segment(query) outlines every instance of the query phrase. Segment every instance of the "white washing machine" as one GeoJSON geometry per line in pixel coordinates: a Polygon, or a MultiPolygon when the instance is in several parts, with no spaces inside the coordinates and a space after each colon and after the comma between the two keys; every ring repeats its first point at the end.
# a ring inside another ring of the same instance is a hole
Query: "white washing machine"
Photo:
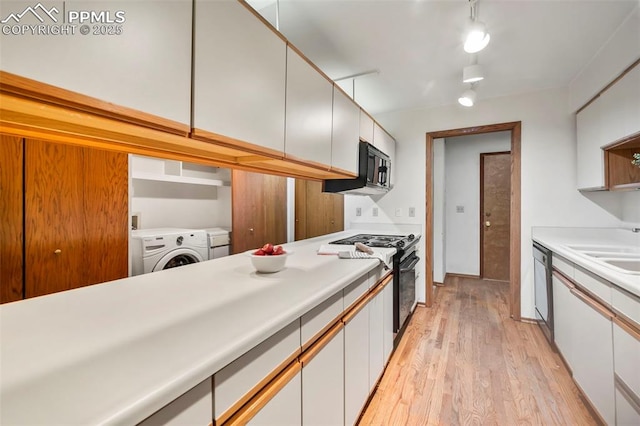
{"type": "Polygon", "coordinates": [[[209,259],[209,247],[206,231],[174,228],[158,228],[154,229],[133,230],[131,235],[132,275],[138,275],[204,261],[209,259]]]}
{"type": "Polygon", "coordinates": [[[214,259],[230,255],[230,231],[226,228],[215,227],[213,228],[204,229],[207,233],[208,238],[209,254],[209,260],[214,259]]]}

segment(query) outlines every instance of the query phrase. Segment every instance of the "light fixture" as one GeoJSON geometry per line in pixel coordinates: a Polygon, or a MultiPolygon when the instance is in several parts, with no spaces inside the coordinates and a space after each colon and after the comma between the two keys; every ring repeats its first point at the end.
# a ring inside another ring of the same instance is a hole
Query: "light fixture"
{"type": "Polygon", "coordinates": [[[458,101],[462,106],[469,107],[473,106],[475,102],[476,98],[476,93],[473,89],[469,89],[462,93],[462,94],[458,99],[458,101]]]}
{"type": "Polygon", "coordinates": [[[473,64],[466,66],[463,70],[463,83],[473,83],[478,82],[484,79],[484,75],[483,70],[481,65],[477,64],[473,64]]]}
{"type": "Polygon", "coordinates": [[[486,25],[482,22],[477,20],[477,0],[469,0],[471,10],[470,15],[470,19],[467,28],[466,36],[464,44],[464,50],[468,53],[475,53],[480,51],[486,47],[490,40],[490,36],[486,29],[486,25]]]}

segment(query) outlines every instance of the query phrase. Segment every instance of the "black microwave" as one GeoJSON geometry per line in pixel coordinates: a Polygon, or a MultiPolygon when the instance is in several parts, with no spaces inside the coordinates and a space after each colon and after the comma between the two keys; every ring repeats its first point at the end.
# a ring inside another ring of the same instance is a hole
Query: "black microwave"
{"type": "Polygon", "coordinates": [[[371,144],[361,141],[359,144],[358,172],[358,177],[354,179],[341,179],[325,180],[323,187],[324,192],[370,195],[385,193],[391,188],[390,175],[391,177],[391,162],[389,156],[384,153],[371,144]]]}

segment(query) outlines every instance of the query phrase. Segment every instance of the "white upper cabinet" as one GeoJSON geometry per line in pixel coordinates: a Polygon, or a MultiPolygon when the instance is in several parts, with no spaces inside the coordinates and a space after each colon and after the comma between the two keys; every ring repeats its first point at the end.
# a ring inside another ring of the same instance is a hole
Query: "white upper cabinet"
{"type": "Polygon", "coordinates": [[[601,94],[601,108],[602,138],[605,145],[612,143],[624,137],[632,134],[640,130],[640,66],[637,66],[625,75],[611,87],[601,94]]]}
{"type": "Polygon", "coordinates": [[[374,138],[374,121],[365,111],[361,109],[360,112],[360,139],[373,144],[374,138]]]}
{"type": "Polygon", "coordinates": [[[288,48],[287,56],[286,111],[285,154],[294,158],[323,164],[329,167],[331,163],[331,144],[333,93],[333,85],[293,49],[288,48]]]}
{"type": "Polygon", "coordinates": [[[604,153],[600,146],[605,144],[601,135],[602,126],[601,123],[601,97],[598,97],[584,109],[577,114],[577,185],[578,189],[593,189],[604,188],[605,184],[604,171],[604,153]]]}
{"type": "Polygon", "coordinates": [[[197,1],[195,3],[196,12],[195,30],[193,127],[202,130],[281,152],[284,150],[285,96],[287,43],[237,0],[197,1]]]}
{"type": "MultiPolygon", "coordinates": [[[[191,84],[192,2],[188,0],[161,2],[148,0],[132,2],[106,2],[98,3],[90,1],[67,2],[64,9],[61,2],[44,3],[48,14],[41,23],[34,14],[27,14],[16,22],[17,26],[42,24],[51,28],[67,28],[68,33],[57,35],[0,35],[0,62],[2,70],[115,104],[148,113],[190,126],[191,84]],[[78,21],[79,11],[95,11],[105,22],[78,21]],[[84,28],[89,31],[83,35],[84,28]]],[[[0,10],[4,18],[10,14],[19,15],[31,2],[4,2],[0,10]]]]}
{"type": "Polygon", "coordinates": [[[338,88],[334,86],[333,105],[332,141],[331,156],[331,166],[357,174],[358,170],[359,136],[360,122],[360,109],[353,101],[338,88]]]}

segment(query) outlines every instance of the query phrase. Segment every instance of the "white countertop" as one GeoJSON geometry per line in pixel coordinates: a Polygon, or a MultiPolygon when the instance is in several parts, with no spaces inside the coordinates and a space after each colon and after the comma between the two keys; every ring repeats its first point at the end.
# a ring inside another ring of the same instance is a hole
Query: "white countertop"
{"type": "Polygon", "coordinates": [[[640,297],[640,275],[620,272],[615,269],[606,266],[596,261],[591,257],[569,248],[574,245],[592,245],[629,246],[640,247],[640,233],[633,233],[630,229],[612,228],[570,228],[548,227],[532,227],[532,239],[572,262],[624,289],[640,297]]]}
{"type": "MultiPolygon", "coordinates": [[[[248,350],[378,265],[378,260],[342,260],[333,255],[318,256],[315,251],[322,244],[360,232],[346,231],[285,245],[295,251],[287,260],[286,269],[274,274],[256,274],[247,256],[241,254],[12,303],[0,305],[0,423],[4,425],[25,424],[136,424],[205,379],[248,350]]],[[[375,249],[390,258],[396,249],[375,249]]]]}

